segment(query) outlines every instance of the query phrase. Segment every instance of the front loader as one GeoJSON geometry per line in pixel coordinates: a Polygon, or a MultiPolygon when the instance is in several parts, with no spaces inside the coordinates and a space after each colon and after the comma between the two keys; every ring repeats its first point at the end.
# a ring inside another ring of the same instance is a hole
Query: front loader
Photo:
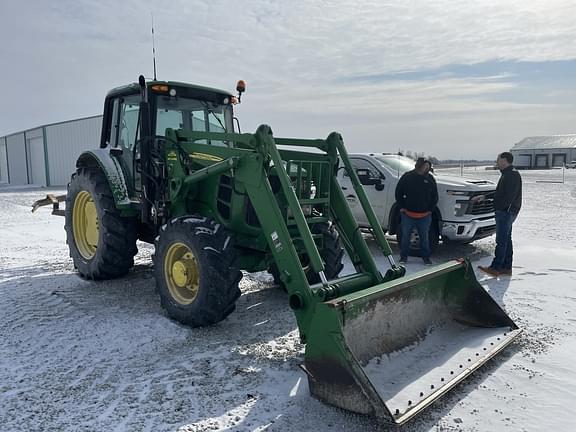
{"type": "MultiPolygon", "coordinates": [[[[82,154],[69,184],[65,209],[67,241],[72,259],[81,276],[90,279],[108,279],[126,274],[133,265],[137,239],[155,243],[154,266],[156,287],[167,315],[185,325],[204,326],[224,320],[234,309],[243,270],[249,272],[268,270],[287,292],[288,304],[295,314],[302,342],[306,344],[304,365],[311,392],[317,398],[347,410],[371,415],[398,424],[406,422],[508,345],[521,331],[479,284],[468,260],[453,261],[406,277],[404,267],[398,266],[348,157],[341,135],[334,132],[325,139],[310,140],[275,138],[269,126],[262,125],[253,133],[234,133],[232,108],[237,98],[223,91],[173,82],[145,82],[142,76],[139,83],[112,90],[106,98],[100,148],[82,154]],[[338,169],[346,169],[382,252],[387,258],[390,266],[384,273],[377,266],[336,180],[338,169]],[[354,273],[341,276],[343,245],[354,267],[354,273]]],[[[52,204],[56,212],[61,197],[39,201],[37,205],[52,204]]]]}

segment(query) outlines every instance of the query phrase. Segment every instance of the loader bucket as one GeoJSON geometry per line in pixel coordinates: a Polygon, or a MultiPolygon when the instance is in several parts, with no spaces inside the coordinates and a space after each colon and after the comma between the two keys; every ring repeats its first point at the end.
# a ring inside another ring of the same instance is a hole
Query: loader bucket
{"type": "Polygon", "coordinates": [[[318,304],[311,325],[307,340],[304,369],[308,376],[311,394],[323,401],[354,412],[373,415],[397,424],[406,422],[452,388],[513,341],[522,332],[477,281],[469,261],[460,260],[447,263],[434,268],[365,289],[318,304]]]}

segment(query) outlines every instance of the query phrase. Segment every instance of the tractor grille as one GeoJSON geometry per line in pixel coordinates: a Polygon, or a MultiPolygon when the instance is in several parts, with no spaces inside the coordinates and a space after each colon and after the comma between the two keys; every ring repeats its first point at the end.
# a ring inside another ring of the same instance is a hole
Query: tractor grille
{"type": "Polygon", "coordinates": [[[495,190],[487,193],[483,193],[479,192],[472,195],[469,203],[468,208],[465,213],[473,215],[478,215],[490,213],[494,213],[494,200],[495,190]],[[479,196],[484,194],[485,198],[483,200],[475,202],[471,200],[476,196],[479,196]]]}

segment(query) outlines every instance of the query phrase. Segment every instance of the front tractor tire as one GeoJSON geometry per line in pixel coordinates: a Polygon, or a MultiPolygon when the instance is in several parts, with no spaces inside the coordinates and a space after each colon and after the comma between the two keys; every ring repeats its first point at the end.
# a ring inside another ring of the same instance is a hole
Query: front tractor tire
{"type": "Polygon", "coordinates": [[[115,204],[111,189],[105,176],[99,169],[80,168],[72,176],[66,197],[65,228],[70,255],[81,277],[93,280],[102,280],[115,278],[125,275],[134,264],[134,257],[137,252],[136,242],[137,238],[137,224],[134,218],[122,217],[115,204]]]}
{"type": "Polygon", "coordinates": [[[185,216],[173,219],[161,228],[155,244],[154,267],[157,291],[160,296],[162,306],[166,311],[169,317],[183,324],[193,327],[212,325],[225,319],[235,308],[235,303],[240,295],[239,282],[243,274],[234,267],[235,253],[231,237],[222,226],[211,219],[198,216],[185,216]]]}
{"type": "MultiPolygon", "coordinates": [[[[323,248],[319,249],[319,253],[324,263],[325,268],[324,271],[327,280],[332,280],[337,278],[343,267],[342,261],[344,253],[340,240],[339,234],[332,222],[319,223],[312,226],[311,230],[312,234],[317,234],[321,235],[323,248]]],[[[320,275],[314,272],[308,261],[308,256],[301,257],[301,263],[309,284],[315,284],[320,282],[320,275]]],[[[287,289],[282,281],[276,264],[272,264],[268,271],[273,277],[275,285],[287,292],[287,289]]]]}

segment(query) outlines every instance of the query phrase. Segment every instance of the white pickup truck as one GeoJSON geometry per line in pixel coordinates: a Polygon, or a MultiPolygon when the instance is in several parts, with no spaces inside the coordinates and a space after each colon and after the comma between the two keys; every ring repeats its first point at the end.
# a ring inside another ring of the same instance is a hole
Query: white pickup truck
{"type": "MultiPolygon", "coordinates": [[[[430,239],[432,250],[438,245],[439,241],[468,243],[495,233],[495,224],[493,203],[495,184],[487,180],[434,173],[438,188],[439,200],[436,208],[433,213],[433,222],[430,229],[430,239]]],[[[400,241],[400,222],[399,209],[395,201],[395,191],[399,178],[407,171],[414,169],[415,160],[394,154],[371,154],[350,154],[351,161],[365,190],[367,196],[384,230],[391,234],[395,234],[400,241]]],[[[345,169],[341,167],[338,172],[337,179],[357,221],[361,227],[369,226],[368,222],[359,202],[345,169]]],[[[411,255],[419,255],[417,234],[415,230],[411,237],[411,255]]]]}

